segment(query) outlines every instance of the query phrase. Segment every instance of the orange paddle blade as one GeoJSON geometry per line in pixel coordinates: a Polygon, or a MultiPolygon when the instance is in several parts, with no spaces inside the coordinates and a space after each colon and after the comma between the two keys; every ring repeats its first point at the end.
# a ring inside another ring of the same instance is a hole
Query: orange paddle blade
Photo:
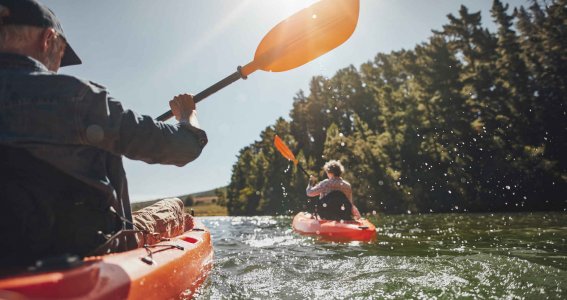
{"type": "Polygon", "coordinates": [[[278,135],[275,135],[274,140],[274,144],[278,151],[286,158],[291,161],[297,166],[298,162],[293,153],[278,135]]]}
{"type": "Polygon", "coordinates": [[[282,72],[298,67],[314,59],[339,46],[351,36],[357,25],[359,14],[359,0],[321,0],[286,19],[273,28],[263,39],[257,48],[253,61],[242,68],[242,75],[246,76],[258,69],[273,72],[282,72]]]}

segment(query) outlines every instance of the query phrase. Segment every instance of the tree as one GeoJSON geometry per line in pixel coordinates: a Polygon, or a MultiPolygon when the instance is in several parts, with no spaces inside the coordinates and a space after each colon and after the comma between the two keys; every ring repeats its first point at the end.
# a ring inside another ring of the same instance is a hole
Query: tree
{"type": "Polygon", "coordinates": [[[494,0],[490,11],[498,32],[492,33],[481,26],[481,14],[461,7],[457,16],[448,15],[448,22],[427,41],[411,49],[378,54],[358,69],[350,65],[329,78],[318,76],[311,80],[308,93],[300,91],[295,96],[289,122],[281,118],[261,132],[259,140],[242,149],[235,164],[227,193],[227,206],[231,214],[291,214],[303,208],[307,178],[273,149],[273,138],[276,133],[282,137],[305,168],[312,174],[319,174],[322,164],[329,159],[340,159],[347,169],[344,178],[352,184],[355,202],[364,213],[376,210],[395,213],[408,212],[432,212],[567,209],[564,196],[567,192],[567,113],[567,78],[563,73],[567,68],[567,49],[563,46],[567,32],[567,0],[555,0],[543,10],[535,0],[528,10],[522,7],[511,12],[500,0],[494,0]]]}
{"type": "Polygon", "coordinates": [[[226,193],[221,189],[217,188],[214,192],[218,200],[216,202],[217,205],[222,206],[226,206],[227,204],[227,200],[226,193]]]}

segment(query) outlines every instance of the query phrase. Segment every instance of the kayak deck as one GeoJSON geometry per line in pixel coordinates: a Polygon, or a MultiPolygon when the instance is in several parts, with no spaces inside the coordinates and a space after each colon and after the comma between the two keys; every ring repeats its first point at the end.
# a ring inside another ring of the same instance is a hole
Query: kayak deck
{"type": "Polygon", "coordinates": [[[206,278],[212,269],[213,259],[213,250],[210,233],[201,222],[195,221],[195,228],[178,236],[149,247],[152,253],[149,260],[148,250],[141,248],[125,252],[106,255],[99,257],[88,257],[84,259],[82,265],[69,269],[39,273],[25,273],[12,277],[0,278],[0,298],[15,299],[165,299],[190,297],[206,278]]]}
{"type": "Polygon", "coordinates": [[[304,212],[299,212],[294,218],[292,222],[292,226],[295,231],[301,234],[312,235],[316,235],[326,240],[341,241],[373,241],[376,237],[376,228],[371,222],[365,219],[358,221],[340,221],[316,219],[311,214],[304,212]]]}

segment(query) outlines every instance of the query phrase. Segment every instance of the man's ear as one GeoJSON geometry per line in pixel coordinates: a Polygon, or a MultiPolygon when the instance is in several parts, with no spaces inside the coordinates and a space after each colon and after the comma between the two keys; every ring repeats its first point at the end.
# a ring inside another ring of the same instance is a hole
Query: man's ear
{"type": "Polygon", "coordinates": [[[42,32],[40,36],[40,42],[41,50],[43,53],[47,52],[52,42],[53,42],[57,35],[56,31],[52,28],[47,28],[42,31],[42,32]]]}

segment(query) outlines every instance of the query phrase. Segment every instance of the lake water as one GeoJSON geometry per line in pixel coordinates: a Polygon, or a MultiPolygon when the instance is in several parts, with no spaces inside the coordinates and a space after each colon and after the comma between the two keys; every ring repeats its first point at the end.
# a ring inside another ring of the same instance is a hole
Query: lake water
{"type": "Polygon", "coordinates": [[[369,218],[379,228],[377,241],[370,243],[331,243],[300,235],[291,230],[291,217],[207,217],[201,218],[211,230],[215,249],[215,267],[198,295],[198,299],[449,299],[459,298],[484,299],[567,299],[567,213],[483,214],[442,214],[379,216],[369,218]]]}

